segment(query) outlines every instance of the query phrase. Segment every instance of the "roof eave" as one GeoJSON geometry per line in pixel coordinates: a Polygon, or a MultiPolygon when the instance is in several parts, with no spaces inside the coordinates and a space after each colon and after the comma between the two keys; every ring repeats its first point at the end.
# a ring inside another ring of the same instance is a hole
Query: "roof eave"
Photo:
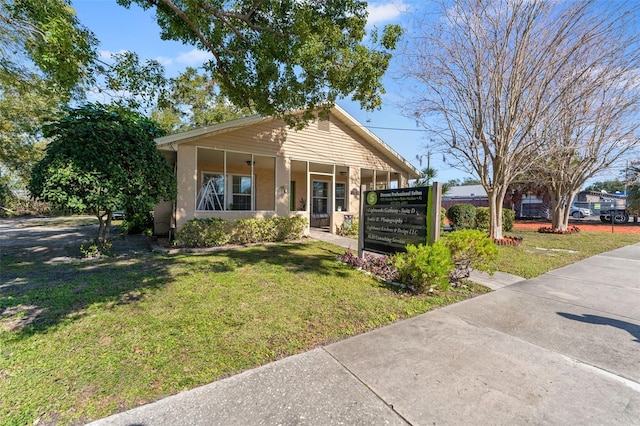
{"type": "Polygon", "coordinates": [[[332,110],[340,119],[351,123],[354,130],[357,133],[374,146],[381,149],[384,154],[396,160],[401,165],[409,175],[409,179],[418,179],[422,174],[418,169],[411,164],[403,157],[383,141],[376,135],[358,121],[342,108],[336,104],[332,110]]]}

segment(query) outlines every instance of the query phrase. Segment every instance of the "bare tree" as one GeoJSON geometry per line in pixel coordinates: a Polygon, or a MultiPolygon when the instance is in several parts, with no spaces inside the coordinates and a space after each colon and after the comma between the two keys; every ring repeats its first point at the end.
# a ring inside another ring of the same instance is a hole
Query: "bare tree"
{"type": "Polygon", "coordinates": [[[536,135],[541,121],[567,89],[557,81],[573,73],[574,57],[588,55],[590,30],[600,28],[594,0],[560,2],[549,0],[456,0],[439,3],[439,13],[426,12],[424,20],[414,27],[405,72],[416,84],[406,111],[438,136],[450,154],[454,165],[478,177],[488,194],[491,214],[490,234],[493,239],[502,239],[502,207],[509,184],[528,172],[546,153],[541,150],[542,142],[536,135]]]}
{"type": "Polygon", "coordinates": [[[556,231],[567,230],[571,203],[586,180],[604,171],[635,147],[638,138],[640,103],[640,83],[638,79],[640,52],[636,33],[627,31],[624,20],[616,19],[611,25],[600,29],[591,39],[588,55],[575,58],[574,74],[558,83],[564,86],[561,95],[541,119],[535,136],[543,145],[543,152],[547,153],[533,168],[531,176],[535,181],[546,186],[551,197],[552,228],[556,231]]]}

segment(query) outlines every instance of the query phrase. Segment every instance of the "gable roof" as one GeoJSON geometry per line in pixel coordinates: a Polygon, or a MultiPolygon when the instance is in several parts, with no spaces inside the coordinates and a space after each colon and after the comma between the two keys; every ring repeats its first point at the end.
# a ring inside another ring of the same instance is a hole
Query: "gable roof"
{"type": "MultiPolygon", "coordinates": [[[[391,161],[399,166],[409,175],[409,179],[418,178],[421,174],[419,170],[411,164],[393,149],[338,105],[334,105],[329,114],[345,124],[374,148],[378,150],[391,161]]],[[[274,117],[266,117],[259,115],[254,115],[247,117],[241,118],[222,123],[165,136],[157,139],[155,141],[159,149],[169,149],[170,145],[184,143],[205,135],[219,134],[239,129],[275,119],[274,117]]]]}

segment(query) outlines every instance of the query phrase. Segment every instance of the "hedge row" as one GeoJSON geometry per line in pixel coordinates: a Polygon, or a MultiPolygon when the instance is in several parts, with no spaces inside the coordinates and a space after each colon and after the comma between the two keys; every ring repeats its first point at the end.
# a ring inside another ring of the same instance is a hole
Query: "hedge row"
{"type": "MultiPolygon", "coordinates": [[[[454,230],[465,229],[473,229],[488,230],[490,223],[490,212],[489,207],[476,207],[470,204],[458,204],[450,207],[446,214],[454,230]]],[[[515,211],[503,208],[503,221],[502,225],[503,231],[508,232],[512,230],[515,222],[515,211]]]]}
{"type": "Polygon", "coordinates": [[[197,219],[190,220],[178,231],[174,242],[175,246],[196,248],[221,246],[228,244],[244,244],[293,240],[303,237],[307,224],[306,218],[300,217],[275,217],[262,219],[240,219],[233,221],[227,221],[219,218],[197,219]]]}

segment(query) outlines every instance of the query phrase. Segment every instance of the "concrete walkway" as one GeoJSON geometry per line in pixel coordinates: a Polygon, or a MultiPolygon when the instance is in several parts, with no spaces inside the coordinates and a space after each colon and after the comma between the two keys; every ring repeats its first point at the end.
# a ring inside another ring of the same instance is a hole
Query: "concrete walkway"
{"type": "Polygon", "coordinates": [[[292,357],[95,422],[96,425],[306,425],[439,424],[510,425],[525,424],[640,425],[640,243],[599,255],[550,272],[534,279],[511,284],[497,291],[292,357]]]}

